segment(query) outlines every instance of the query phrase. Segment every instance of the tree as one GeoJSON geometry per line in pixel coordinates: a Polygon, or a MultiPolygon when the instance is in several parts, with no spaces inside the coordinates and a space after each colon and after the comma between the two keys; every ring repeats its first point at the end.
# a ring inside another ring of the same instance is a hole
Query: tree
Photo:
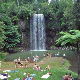
{"type": "Polygon", "coordinates": [[[27,19],[28,21],[28,17],[29,18],[32,13],[33,15],[33,12],[29,4],[25,4],[25,5],[20,7],[18,13],[18,18],[23,20],[27,19]]]}
{"type": "Polygon", "coordinates": [[[6,51],[14,50],[13,49],[13,48],[18,46],[20,42],[20,38],[21,36],[18,32],[18,27],[16,26],[5,26],[5,33],[6,31],[5,35],[6,37],[3,49],[6,51]]]}
{"type": "Polygon", "coordinates": [[[4,29],[4,25],[3,22],[0,21],[0,49],[3,47],[4,43],[4,39],[6,38],[4,29]]]}
{"type": "MultiPolygon", "coordinates": [[[[66,30],[69,30],[74,29],[75,26],[73,18],[74,18],[73,11],[73,4],[74,6],[73,1],[70,0],[65,2],[67,3],[65,9],[64,10],[64,14],[63,14],[65,19],[65,23],[64,21],[62,21],[62,25],[66,27],[63,28],[66,28],[66,30]],[[64,22],[64,23],[63,24],[63,22],[64,22]]],[[[63,20],[64,20],[64,19],[63,18],[63,20]]]]}
{"type": "Polygon", "coordinates": [[[61,42],[61,45],[64,45],[70,42],[71,44],[75,44],[76,42],[77,51],[79,51],[79,47],[80,37],[80,31],[78,30],[71,30],[68,32],[63,32],[63,31],[59,33],[63,35],[57,40],[56,41],[57,43],[55,44],[60,44],[61,42]]]}
{"type": "Polygon", "coordinates": [[[74,2],[73,10],[74,20],[73,18],[75,25],[75,29],[76,29],[80,30],[80,0],[78,0],[74,2]]]}
{"type": "Polygon", "coordinates": [[[18,26],[16,26],[12,25],[11,18],[6,15],[2,15],[0,19],[0,20],[4,22],[5,26],[4,24],[4,30],[5,34],[3,34],[7,37],[4,39],[4,43],[3,50],[8,51],[12,50],[15,46],[16,48],[20,42],[20,36],[21,36],[18,31],[18,26]]]}

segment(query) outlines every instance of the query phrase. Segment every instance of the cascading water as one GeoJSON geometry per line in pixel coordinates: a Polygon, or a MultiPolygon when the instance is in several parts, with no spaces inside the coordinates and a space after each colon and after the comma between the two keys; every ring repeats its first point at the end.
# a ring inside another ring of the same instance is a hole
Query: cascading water
{"type": "Polygon", "coordinates": [[[30,41],[31,45],[30,43],[30,49],[33,50],[45,50],[46,48],[46,43],[45,45],[46,41],[45,27],[45,22],[44,15],[42,14],[35,14],[34,14],[32,19],[31,17],[30,24],[30,41]]]}
{"type": "Polygon", "coordinates": [[[17,0],[17,4],[19,7],[19,0],[17,0]]]}
{"type": "Polygon", "coordinates": [[[48,0],[49,5],[51,2],[51,0],[48,0]]]}

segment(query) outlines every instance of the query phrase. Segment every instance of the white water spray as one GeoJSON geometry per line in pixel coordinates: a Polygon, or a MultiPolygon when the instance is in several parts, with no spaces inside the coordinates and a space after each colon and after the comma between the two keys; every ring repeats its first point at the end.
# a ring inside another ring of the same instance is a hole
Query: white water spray
{"type": "Polygon", "coordinates": [[[45,22],[44,15],[42,14],[34,14],[32,19],[31,17],[30,24],[30,49],[33,50],[46,50],[46,42],[45,44],[46,40],[45,27],[45,22]]]}

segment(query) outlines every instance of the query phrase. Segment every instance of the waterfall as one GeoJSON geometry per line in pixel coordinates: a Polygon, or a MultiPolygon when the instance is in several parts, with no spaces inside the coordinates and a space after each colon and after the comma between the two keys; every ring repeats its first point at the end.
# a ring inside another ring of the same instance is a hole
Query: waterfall
{"type": "Polygon", "coordinates": [[[30,49],[33,50],[45,50],[46,49],[46,45],[45,42],[46,44],[46,40],[45,27],[45,22],[44,15],[42,14],[34,14],[30,21],[30,49]]]}
{"type": "Polygon", "coordinates": [[[51,0],[48,0],[49,5],[51,2],[51,0]]]}
{"type": "Polygon", "coordinates": [[[17,4],[19,7],[19,0],[17,0],[17,4]]]}

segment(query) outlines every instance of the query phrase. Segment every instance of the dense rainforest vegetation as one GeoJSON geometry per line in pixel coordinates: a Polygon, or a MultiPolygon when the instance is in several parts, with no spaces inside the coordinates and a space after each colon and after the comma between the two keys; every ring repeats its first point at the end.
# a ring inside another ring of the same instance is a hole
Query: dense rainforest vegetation
{"type": "Polygon", "coordinates": [[[47,40],[46,41],[47,46],[46,46],[48,50],[51,46],[55,46],[56,44],[55,45],[55,40],[57,40],[59,36],[58,33],[62,31],[79,30],[80,30],[80,1],[78,0],[52,0],[50,4],[49,5],[48,0],[0,0],[0,50],[6,51],[10,51],[14,49],[16,47],[20,47],[22,46],[24,48],[29,49],[30,45],[30,17],[32,17],[32,15],[36,13],[40,14],[44,14],[45,18],[45,23],[47,40]],[[22,32],[26,32],[27,33],[26,35],[26,39],[27,40],[23,41],[25,43],[22,43],[22,32]],[[23,23],[24,25],[21,24],[23,23]]]}

